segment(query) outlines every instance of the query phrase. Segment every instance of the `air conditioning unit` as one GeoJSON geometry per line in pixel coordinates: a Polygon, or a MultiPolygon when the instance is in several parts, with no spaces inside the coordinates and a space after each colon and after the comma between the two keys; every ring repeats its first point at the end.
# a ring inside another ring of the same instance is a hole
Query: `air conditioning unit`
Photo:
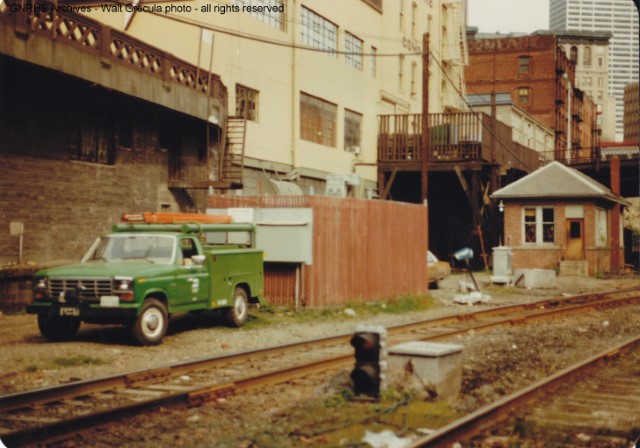
{"type": "Polygon", "coordinates": [[[342,197],[340,198],[350,197],[363,198],[364,196],[363,183],[360,175],[356,174],[329,174],[326,179],[325,196],[342,197]]]}

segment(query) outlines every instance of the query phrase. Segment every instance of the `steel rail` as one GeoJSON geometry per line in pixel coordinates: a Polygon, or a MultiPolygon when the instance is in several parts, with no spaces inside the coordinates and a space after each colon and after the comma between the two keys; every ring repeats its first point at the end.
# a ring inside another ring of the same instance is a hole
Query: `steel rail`
{"type": "MultiPolygon", "coordinates": [[[[119,374],[62,385],[11,394],[0,397],[0,413],[23,407],[27,404],[35,404],[63,398],[70,395],[77,395],[111,389],[115,387],[126,387],[135,384],[142,384],[156,380],[221,365],[231,360],[248,359],[256,355],[271,356],[298,348],[344,343],[348,342],[352,336],[352,333],[297,342],[214,357],[202,358],[181,363],[164,365],[153,368],[119,374]]],[[[497,316],[514,312],[538,308],[545,309],[550,306],[556,307],[577,302],[599,300],[600,297],[616,294],[637,292],[640,288],[636,287],[602,292],[553,298],[513,305],[509,305],[402,324],[388,327],[389,334],[394,335],[426,328],[476,320],[485,317],[497,316]]]]}
{"type": "Polygon", "coordinates": [[[438,447],[450,447],[453,443],[465,441],[496,424],[514,415],[516,411],[526,404],[566,383],[571,380],[587,373],[609,359],[619,356],[623,352],[631,350],[640,346],[640,336],[636,336],[617,346],[604,351],[572,366],[568,367],[517,392],[503,398],[443,427],[429,435],[414,441],[408,446],[412,448],[425,447],[433,448],[438,447]]]}
{"type": "MultiPolygon", "coordinates": [[[[352,362],[352,354],[346,354],[272,372],[257,375],[239,380],[215,384],[186,391],[169,393],[161,397],[140,401],[111,409],[103,410],[77,417],[44,425],[37,428],[25,429],[2,434],[1,439],[11,446],[37,443],[77,431],[81,428],[92,427],[142,410],[159,406],[178,405],[194,406],[214,399],[260,387],[284,382],[294,378],[335,368],[352,362]]],[[[144,384],[163,377],[171,377],[184,373],[224,363],[232,359],[245,358],[258,354],[286,352],[294,348],[347,341],[352,335],[348,334],[326,338],[300,342],[259,350],[255,350],[213,358],[209,358],[99,379],[86,381],[16,394],[0,398],[0,411],[13,410],[39,404],[43,404],[73,396],[125,386],[144,384]]],[[[422,340],[435,340],[444,339],[471,331],[484,331],[507,324],[512,325],[528,321],[583,311],[587,309],[598,309],[604,306],[613,306],[640,302],[640,296],[591,302],[560,309],[543,309],[527,316],[505,319],[418,338],[422,340]]],[[[468,323],[468,318],[459,319],[454,316],[428,320],[426,326],[431,326],[435,322],[449,322],[468,323]]],[[[417,329],[416,323],[392,327],[393,333],[399,333],[401,328],[417,329]]],[[[555,300],[546,299],[538,302],[525,304],[525,309],[535,308],[535,303],[549,303],[555,300]]],[[[483,310],[470,314],[486,315],[490,310],[483,310]]],[[[515,306],[508,306],[494,309],[503,312],[515,306]]],[[[595,296],[606,296],[612,293],[599,293],[595,296]]],[[[633,292],[638,289],[630,289],[623,292],[633,292]]],[[[593,298],[594,294],[584,295],[593,298]]]]}

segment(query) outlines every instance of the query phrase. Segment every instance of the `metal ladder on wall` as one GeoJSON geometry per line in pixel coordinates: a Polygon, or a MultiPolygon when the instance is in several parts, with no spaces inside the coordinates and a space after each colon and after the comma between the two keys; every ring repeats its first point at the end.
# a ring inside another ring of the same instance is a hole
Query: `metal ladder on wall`
{"type": "Polygon", "coordinates": [[[246,119],[241,117],[229,116],[226,120],[225,133],[224,137],[225,141],[224,151],[221,164],[220,181],[231,184],[231,188],[242,188],[243,182],[244,153],[245,147],[246,125],[246,119]]]}

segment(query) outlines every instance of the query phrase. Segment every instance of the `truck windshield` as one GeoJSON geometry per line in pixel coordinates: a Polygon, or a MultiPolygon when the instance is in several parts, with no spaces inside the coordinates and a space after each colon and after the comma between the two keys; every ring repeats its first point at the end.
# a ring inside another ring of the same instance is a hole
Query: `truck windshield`
{"type": "Polygon", "coordinates": [[[171,263],[174,257],[174,238],[168,236],[146,235],[115,235],[109,236],[101,237],[93,252],[85,259],[90,260],[117,261],[124,260],[143,260],[153,263],[160,263],[164,264],[171,263]]]}

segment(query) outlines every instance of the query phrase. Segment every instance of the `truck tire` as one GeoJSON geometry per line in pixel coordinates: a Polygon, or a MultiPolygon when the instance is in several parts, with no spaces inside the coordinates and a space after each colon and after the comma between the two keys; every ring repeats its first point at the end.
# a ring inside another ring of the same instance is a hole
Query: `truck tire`
{"type": "Polygon", "coordinates": [[[130,332],[135,342],[141,345],[156,345],[160,344],[167,330],[169,317],[165,305],[157,299],[147,299],[144,303],[139,316],[130,328],[130,332]]]}
{"type": "Polygon", "coordinates": [[[240,287],[236,287],[233,296],[233,304],[227,311],[225,317],[228,324],[235,327],[241,327],[246,322],[248,315],[248,301],[246,291],[240,287]]]}
{"type": "Polygon", "coordinates": [[[38,326],[41,333],[46,339],[53,341],[62,341],[71,339],[75,336],[80,326],[81,322],[80,317],[63,317],[46,313],[38,313],[38,326]]]}

